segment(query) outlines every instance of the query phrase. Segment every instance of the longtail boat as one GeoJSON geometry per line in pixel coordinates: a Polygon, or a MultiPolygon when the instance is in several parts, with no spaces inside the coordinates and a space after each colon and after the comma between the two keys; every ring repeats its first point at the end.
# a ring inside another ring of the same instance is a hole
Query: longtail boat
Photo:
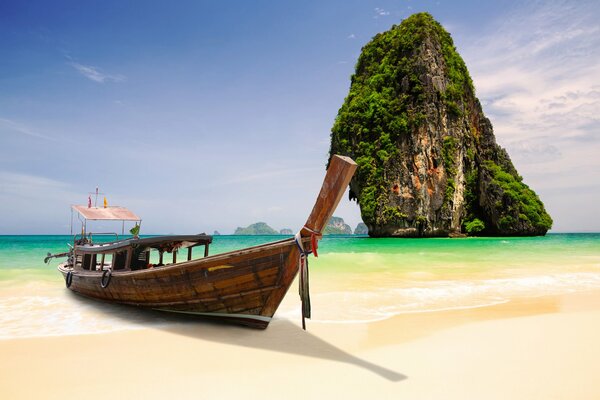
{"type": "Polygon", "coordinates": [[[213,237],[204,234],[196,235],[161,236],[144,238],[134,237],[110,242],[94,243],[92,234],[85,232],[87,219],[105,220],[142,221],[136,215],[121,207],[72,206],[82,219],[82,235],[75,235],[72,248],[67,252],[46,257],[46,261],[53,257],[66,256],[67,260],[58,266],[68,288],[78,294],[95,299],[164,311],[191,314],[224,320],[262,329],[267,327],[298,272],[300,270],[300,294],[302,301],[302,324],[305,329],[304,317],[310,318],[310,300],[308,290],[308,253],[317,256],[317,245],[322,232],[342,197],[356,168],[356,163],[350,158],[335,155],[331,158],[322,187],[307,222],[293,238],[209,256],[209,247],[213,237]],[[158,253],[158,262],[152,263],[156,256],[150,253],[158,253]],[[193,251],[198,247],[203,248],[203,252],[193,251]]]}

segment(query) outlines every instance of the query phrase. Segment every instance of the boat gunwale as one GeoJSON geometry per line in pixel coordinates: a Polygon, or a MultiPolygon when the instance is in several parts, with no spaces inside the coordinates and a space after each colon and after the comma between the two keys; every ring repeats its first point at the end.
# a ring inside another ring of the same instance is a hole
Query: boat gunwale
{"type": "MultiPolygon", "coordinates": [[[[132,271],[132,270],[111,270],[111,275],[124,277],[132,275],[138,276],[139,275],[155,273],[159,271],[165,271],[169,272],[186,267],[194,266],[197,267],[202,267],[202,264],[208,264],[212,262],[233,257],[242,256],[267,250],[274,248],[287,246],[295,244],[295,237],[262,244],[245,248],[217,254],[202,258],[170,264],[155,268],[150,268],[132,271]]],[[[65,262],[58,265],[57,268],[61,273],[67,273],[74,270],[79,276],[97,276],[102,274],[105,270],[94,271],[88,270],[77,270],[65,266],[69,264],[65,262]]],[[[310,243],[310,238],[302,237],[302,243],[310,243]]]]}

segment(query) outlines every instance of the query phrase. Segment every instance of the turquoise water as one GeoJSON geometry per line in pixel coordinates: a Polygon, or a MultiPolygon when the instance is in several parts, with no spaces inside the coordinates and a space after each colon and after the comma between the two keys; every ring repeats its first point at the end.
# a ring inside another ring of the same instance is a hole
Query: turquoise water
{"type": "MultiPolygon", "coordinates": [[[[349,236],[329,236],[320,241],[319,258],[311,257],[310,264],[314,322],[325,323],[353,323],[384,319],[398,314],[484,306],[506,302],[516,298],[568,293],[600,289],[600,234],[551,234],[544,237],[521,238],[407,239],[377,239],[349,236]]],[[[113,308],[73,296],[64,286],[63,277],[55,270],[59,261],[53,260],[49,266],[42,261],[47,252],[55,253],[65,251],[71,236],[0,236],[0,338],[104,332],[121,329],[134,329],[149,323],[138,323],[147,316],[129,308],[113,308]]],[[[210,249],[215,254],[281,239],[286,236],[215,236],[210,249]]],[[[299,314],[297,295],[293,287],[277,314],[277,318],[297,318],[299,314]]]]}
{"type": "MultiPolygon", "coordinates": [[[[73,243],[71,235],[42,235],[20,236],[0,236],[0,281],[4,280],[7,276],[12,277],[16,271],[25,272],[32,274],[37,274],[41,277],[48,273],[54,274],[56,266],[65,259],[52,260],[49,267],[42,262],[47,253],[60,253],[68,250],[68,245],[73,243]]],[[[286,238],[287,236],[223,236],[214,236],[210,249],[211,255],[256,245],[286,238]]],[[[113,236],[107,239],[112,240],[113,236]]]]}
{"type": "MultiPolygon", "coordinates": [[[[524,263],[544,263],[558,258],[567,261],[577,258],[582,262],[588,257],[598,257],[600,250],[600,233],[577,233],[575,234],[550,234],[544,237],[504,238],[467,238],[455,239],[443,238],[421,239],[375,239],[357,236],[325,236],[320,242],[319,253],[324,255],[333,253],[348,254],[360,254],[370,253],[400,257],[394,257],[394,267],[412,267],[419,268],[442,264],[458,268],[491,268],[507,262],[524,263]]],[[[0,236],[0,273],[10,270],[55,271],[42,262],[47,252],[55,253],[66,251],[68,243],[73,242],[70,235],[0,236]]],[[[288,236],[245,236],[223,235],[214,237],[210,249],[211,255],[256,245],[286,238],[288,236]]],[[[327,264],[327,268],[344,270],[349,267],[341,263],[327,264]]]]}

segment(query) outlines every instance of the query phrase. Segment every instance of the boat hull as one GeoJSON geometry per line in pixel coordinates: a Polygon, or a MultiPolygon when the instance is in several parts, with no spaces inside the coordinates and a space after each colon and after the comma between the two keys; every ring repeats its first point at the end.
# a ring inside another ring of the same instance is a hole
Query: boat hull
{"type": "MultiPolygon", "coordinates": [[[[139,271],[113,271],[107,286],[102,288],[103,271],[72,270],[65,264],[61,264],[58,268],[67,282],[67,274],[71,273],[69,289],[84,296],[107,301],[164,311],[176,312],[223,320],[258,328],[266,328],[290,286],[298,270],[299,252],[293,238],[264,245],[166,266],[139,271]]],[[[306,241],[304,245],[310,249],[310,242],[306,241]]]]}

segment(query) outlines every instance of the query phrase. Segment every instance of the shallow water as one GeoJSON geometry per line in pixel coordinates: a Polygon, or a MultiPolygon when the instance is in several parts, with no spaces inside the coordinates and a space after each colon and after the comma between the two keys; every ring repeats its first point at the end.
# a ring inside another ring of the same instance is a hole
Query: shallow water
{"type": "MultiPolygon", "coordinates": [[[[319,258],[310,258],[313,322],[328,323],[352,323],[379,320],[402,314],[486,306],[510,301],[514,299],[586,291],[600,288],[600,234],[551,234],[544,237],[523,238],[407,239],[374,239],[354,236],[326,237],[320,242],[319,258]]],[[[76,296],[64,287],[63,277],[56,271],[57,260],[46,266],[42,261],[47,252],[65,252],[70,236],[0,236],[0,338],[96,333],[127,329],[135,329],[172,322],[161,314],[142,312],[134,308],[103,304],[76,296]]],[[[281,239],[285,236],[215,236],[210,251],[214,254],[281,239]]],[[[300,318],[297,290],[294,285],[276,315],[277,318],[300,318]]]]}

